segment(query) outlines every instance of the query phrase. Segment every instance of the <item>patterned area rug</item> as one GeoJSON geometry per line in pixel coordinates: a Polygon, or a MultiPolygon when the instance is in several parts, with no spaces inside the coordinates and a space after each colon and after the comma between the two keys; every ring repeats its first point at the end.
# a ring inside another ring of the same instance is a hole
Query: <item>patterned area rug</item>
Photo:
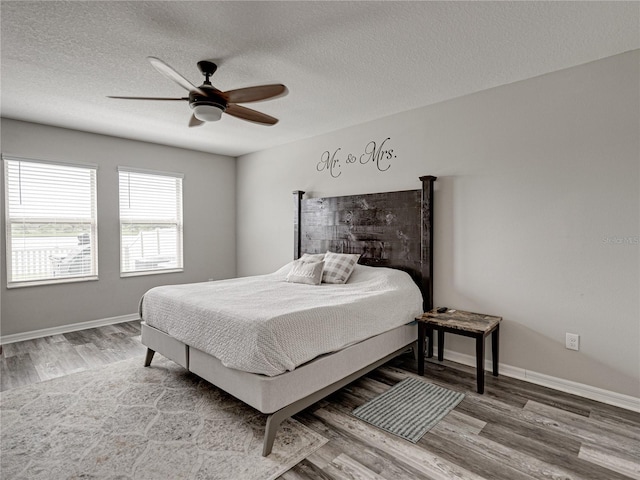
{"type": "Polygon", "coordinates": [[[464,394],[457,392],[412,378],[406,378],[385,392],[352,411],[354,416],[381,429],[415,443],[463,400],[464,394]]]}
{"type": "Polygon", "coordinates": [[[3,392],[0,396],[1,446],[1,471],[3,479],[57,479],[80,478],[121,479],[272,479],[282,474],[325,443],[327,439],[291,419],[283,422],[277,434],[272,454],[266,458],[261,455],[266,416],[171,362],[157,355],[151,367],[144,369],[142,358],[123,361],[109,366],[3,392]]]}

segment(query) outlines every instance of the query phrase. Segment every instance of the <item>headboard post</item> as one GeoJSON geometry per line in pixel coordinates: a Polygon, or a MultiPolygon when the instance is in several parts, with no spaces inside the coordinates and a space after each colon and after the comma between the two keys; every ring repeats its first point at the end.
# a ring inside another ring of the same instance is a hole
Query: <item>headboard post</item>
{"type": "Polygon", "coordinates": [[[302,198],[305,192],[300,190],[295,190],[297,191],[293,191],[294,199],[294,260],[300,258],[301,250],[301,204],[302,198]]]}
{"type": "Polygon", "coordinates": [[[424,303],[423,307],[425,311],[431,310],[433,306],[433,225],[434,211],[433,207],[434,191],[434,183],[438,177],[432,176],[421,176],[422,188],[421,217],[422,217],[421,234],[421,267],[422,287],[424,303]]]}

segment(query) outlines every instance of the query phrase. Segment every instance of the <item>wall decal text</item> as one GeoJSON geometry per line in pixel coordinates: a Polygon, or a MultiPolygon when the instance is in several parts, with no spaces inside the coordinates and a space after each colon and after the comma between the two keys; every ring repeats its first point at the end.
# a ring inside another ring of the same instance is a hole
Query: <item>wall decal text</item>
{"type": "Polygon", "coordinates": [[[367,143],[362,152],[358,154],[348,153],[345,155],[340,147],[336,149],[332,152],[328,150],[322,153],[320,160],[316,166],[318,172],[326,171],[332,178],[338,178],[342,173],[342,166],[361,165],[371,165],[381,172],[387,171],[391,166],[391,161],[396,158],[394,151],[387,142],[391,140],[389,137],[379,143],[373,140],[367,143]]]}

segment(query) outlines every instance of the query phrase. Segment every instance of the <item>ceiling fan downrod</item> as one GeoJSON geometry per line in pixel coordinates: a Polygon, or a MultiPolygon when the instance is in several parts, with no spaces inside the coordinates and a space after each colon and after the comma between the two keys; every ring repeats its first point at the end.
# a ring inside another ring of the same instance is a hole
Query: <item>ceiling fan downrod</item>
{"type": "Polygon", "coordinates": [[[199,61],[197,64],[198,68],[205,77],[204,85],[211,85],[210,78],[217,70],[217,66],[215,63],[208,61],[199,61]]]}

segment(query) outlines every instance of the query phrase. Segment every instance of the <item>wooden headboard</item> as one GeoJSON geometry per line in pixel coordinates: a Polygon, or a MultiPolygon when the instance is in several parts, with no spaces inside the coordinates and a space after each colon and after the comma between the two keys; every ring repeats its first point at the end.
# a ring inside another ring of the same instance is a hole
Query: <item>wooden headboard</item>
{"type": "Polygon", "coordinates": [[[409,273],[421,289],[425,312],[433,307],[433,208],[434,176],[421,176],[422,188],[415,190],[333,197],[303,199],[304,191],[294,191],[294,259],[299,258],[302,253],[323,253],[329,250],[338,253],[361,253],[359,264],[389,267],[401,269],[409,273]]]}

